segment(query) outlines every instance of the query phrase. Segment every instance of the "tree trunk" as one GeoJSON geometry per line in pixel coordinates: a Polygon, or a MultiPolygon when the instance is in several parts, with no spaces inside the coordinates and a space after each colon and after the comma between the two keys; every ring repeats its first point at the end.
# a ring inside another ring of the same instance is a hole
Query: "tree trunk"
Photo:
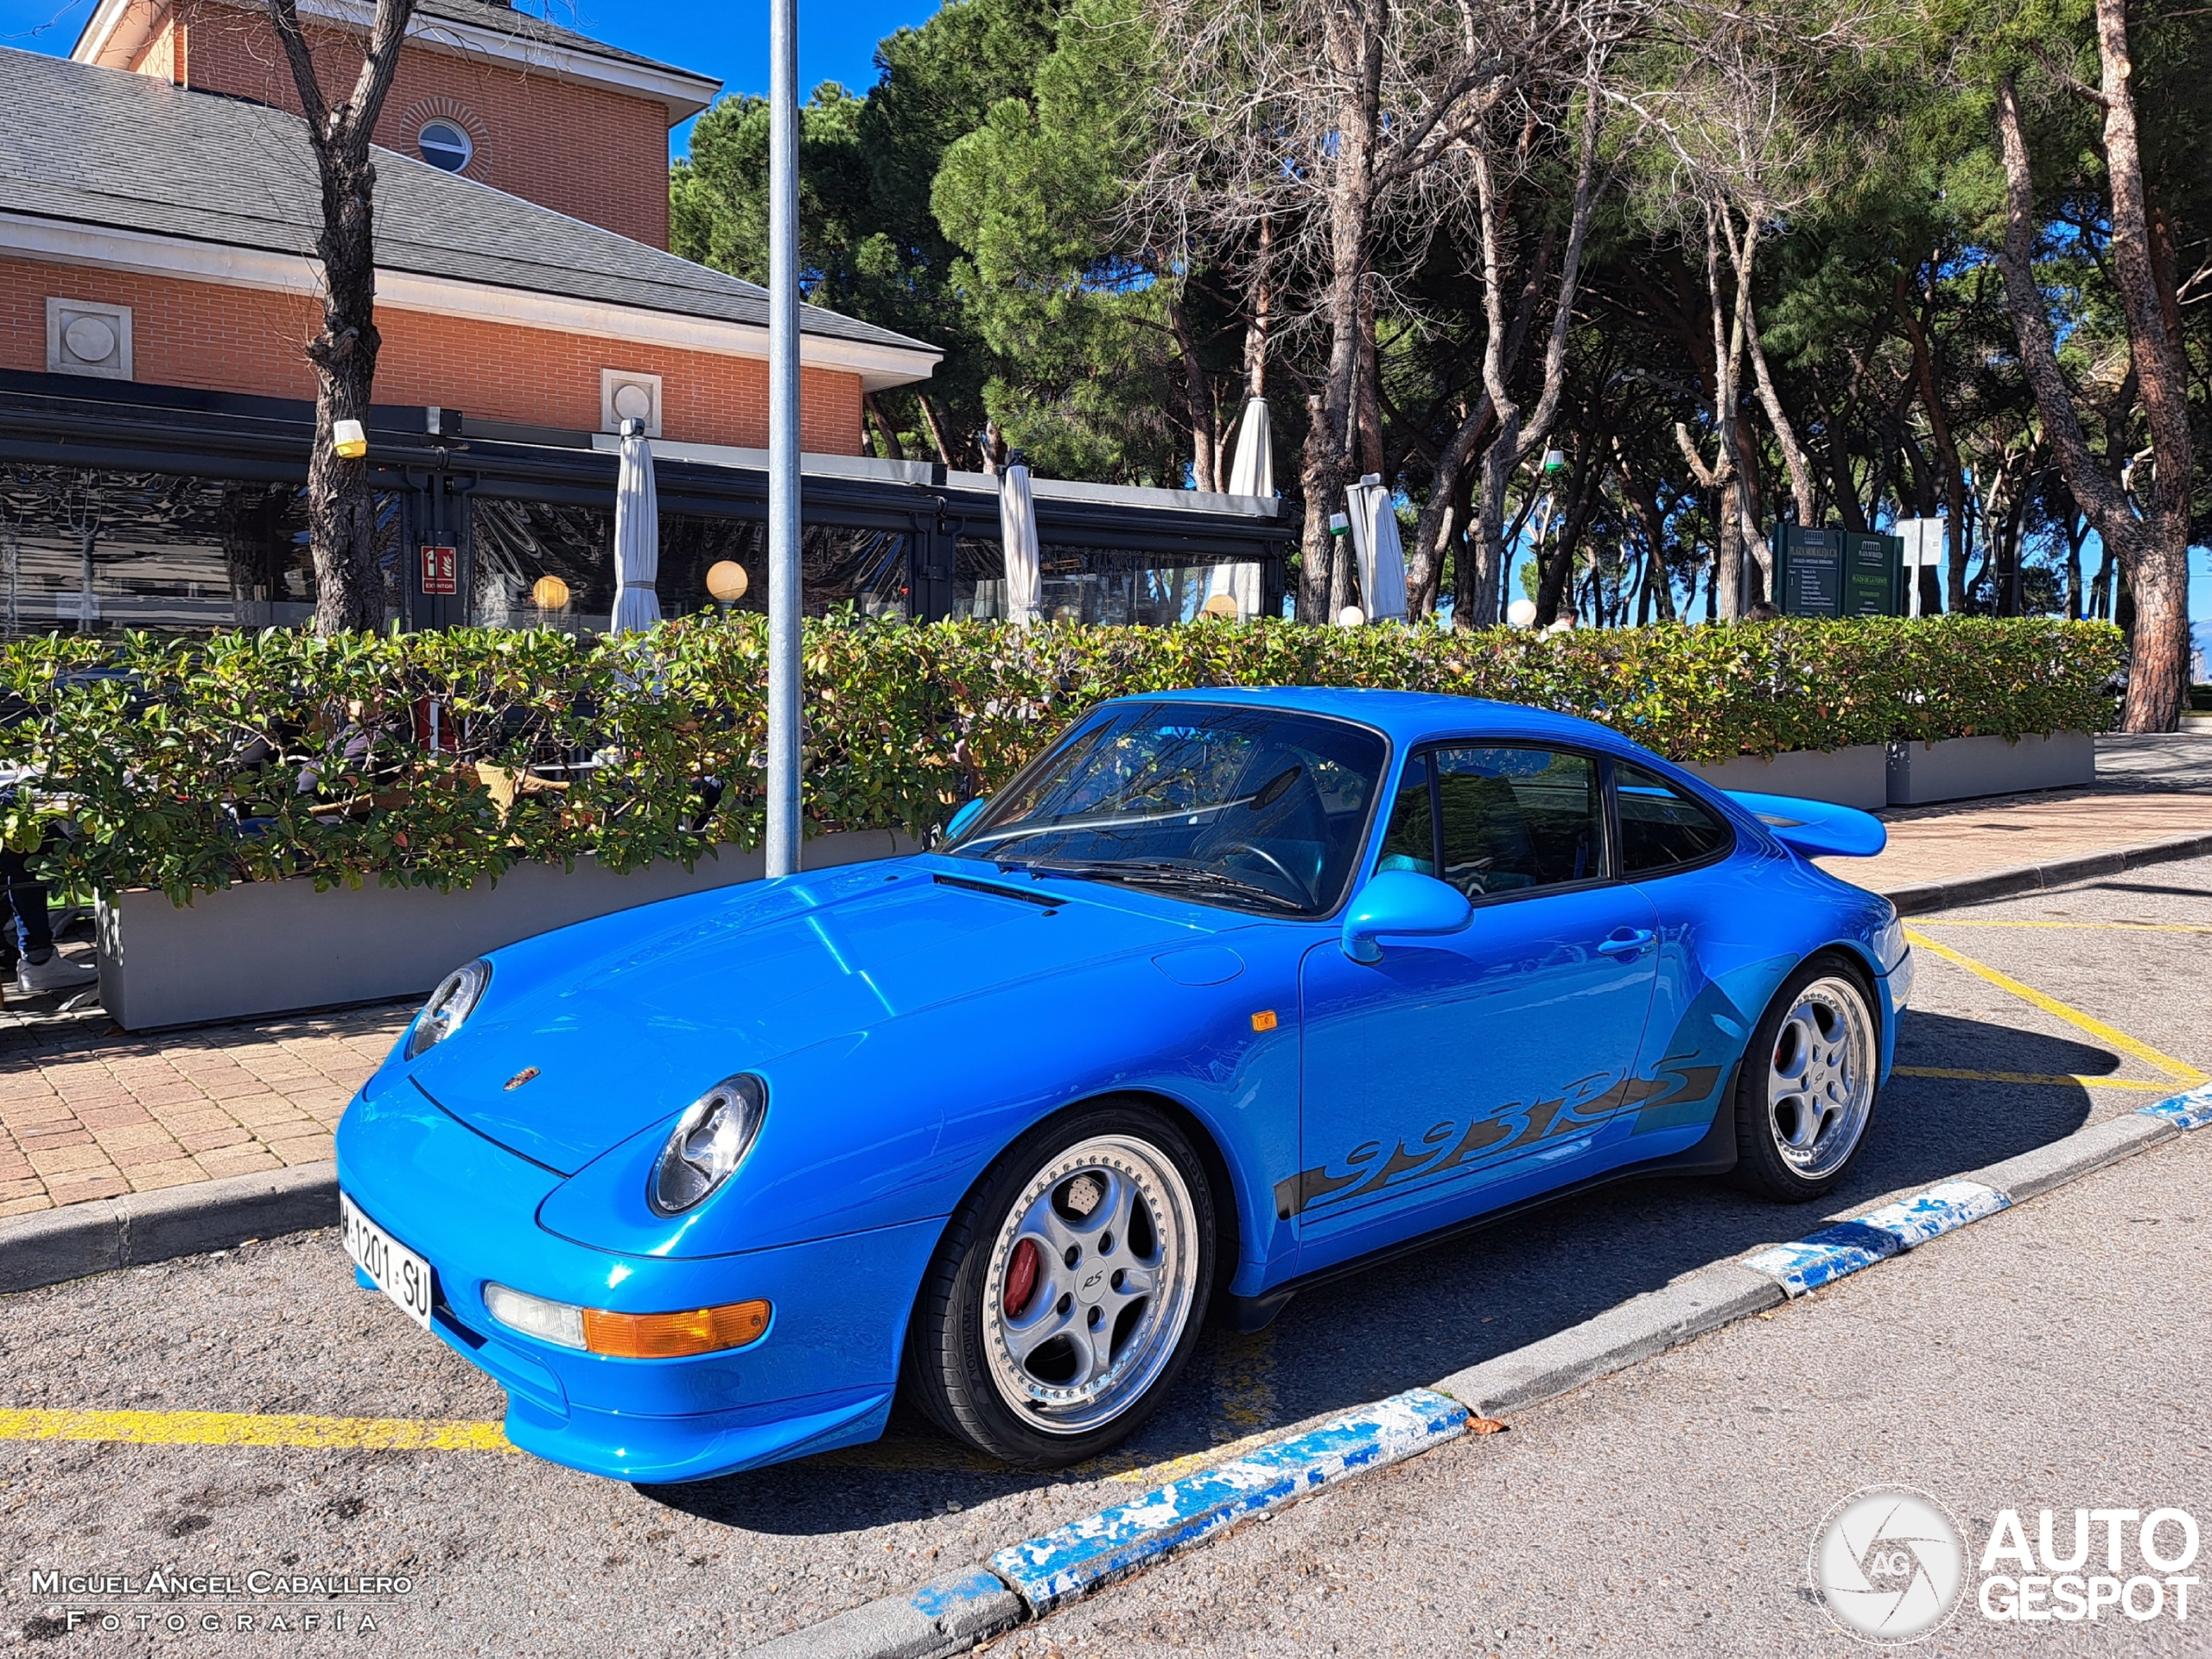
{"type": "Polygon", "coordinates": [[[1258,232],[1259,249],[1254,282],[1252,307],[1244,341],[1244,368],[1247,397],[1253,398],[1265,397],[1272,302],[1272,219],[1263,214],[1258,232]]]}
{"type": "Polygon", "coordinates": [[[903,460],[905,456],[895,427],[887,416],[875,392],[864,393],[863,401],[866,412],[872,419],[886,458],[893,460],[903,460]]]}
{"type": "Polygon", "coordinates": [[[270,15],[298,92],[320,184],[321,221],[315,241],[325,291],[321,328],[303,349],[318,373],[317,417],[307,481],[310,553],[316,573],[316,628],[321,633],[375,629],[383,620],[383,592],[377,565],[377,512],[365,458],[341,458],[335,450],[334,428],[341,419],[367,423],[381,340],[375,324],[374,169],[370,141],[395,74],[415,0],[380,0],[352,93],[342,105],[327,103],[293,0],[269,0],[270,15]]]}
{"type": "Polygon", "coordinates": [[[2136,609],[2129,681],[2121,723],[2130,733],[2177,730],[2188,693],[2187,550],[2192,464],[2186,360],[2170,322],[2177,308],[2161,286],[2147,208],[2132,88],[2125,0],[2096,0],[2104,149],[2111,212],[2110,268],[2127,321],[2133,371],[2150,429],[2153,462],[2147,510],[2139,517],[2126,493],[2095,466],[2068,384],[2056,361],[2050,323],[2031,264],[2036,231],[2034,185],[2015,86],[2009,76],[1999,86],[1997,123],[2006,184],[2005,237],[1998,260],[2025,372],[2069,489],[2119,560],[2136,609]]]}
{"type": "Polygon", "coordinates": [[[1169,321],[1184,365],[1184,387],[1193,455],[1193,482],[1197,491],[1218,493],[1224,481],[1219,477],[1208,381],[1189,327],[1187,312],[1179,294],[1174,294],[1168,301],[1169,321]]]}

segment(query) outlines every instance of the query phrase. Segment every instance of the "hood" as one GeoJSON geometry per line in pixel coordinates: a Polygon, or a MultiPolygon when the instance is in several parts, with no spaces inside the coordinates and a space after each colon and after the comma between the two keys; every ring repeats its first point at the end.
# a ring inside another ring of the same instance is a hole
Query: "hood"
{"type": "MultiPolygon", "coordinates": [[[[605,948],[609,918],[587,925],[596,950],[575,966],[559,962],[565,930],[496,954],[486,1000],[462,1029],[412,1068],[417,1084],[449,1112],[498,1143],[565,1176],[655,1122],[671,1116],[721,1078],[741,1070],[766,1070],[777,1057],[950,1002],[981,997],[1079,966],[1203,938],[1242,918],[1192,906],[1180,922],[1156,905],[1123,904],[1116,889],[1033,885],[1024,879],[952,874],[949,860],[836,871],[638,911],[614,948],[605,948]]],[[[967,1016],[986,1029],[991,1013],[983,1007],[967,1016]]]]}

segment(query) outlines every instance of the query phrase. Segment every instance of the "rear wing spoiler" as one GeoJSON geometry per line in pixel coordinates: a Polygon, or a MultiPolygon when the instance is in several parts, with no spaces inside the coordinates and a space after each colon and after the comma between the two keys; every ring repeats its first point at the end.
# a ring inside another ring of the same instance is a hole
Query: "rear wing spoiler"
{"type": "Polygon", "coordinates": [[[1886,828],[1879,820],[1859,810],[1835,804],[1745,791],[1726,791],[1735,803],[1760,820],[1775,836],[1804,856],[1872,857],[1882,852],[1886,843],[1886,828]]]}

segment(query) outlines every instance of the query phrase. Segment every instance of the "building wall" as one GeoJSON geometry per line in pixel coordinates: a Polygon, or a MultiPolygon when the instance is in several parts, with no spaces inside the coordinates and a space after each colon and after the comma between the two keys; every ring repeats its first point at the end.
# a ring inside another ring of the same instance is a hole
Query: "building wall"
{"type": "Polygon", "coordinates": [[[130,66],[130,71],[182,85],[186,79],[179,57],[180,35],[174,16],[165,16],[147,40],[136,60],[130,66]]]}
{"type": "MultiPolygon", "coordinates": [[[[457,119],[469,130],[474,148],[467,177],[664,250],[669,237],[667,109],[660,101],[562,80],[547,73],[476,60],[412,41],[405,48],[374,137],[377,143],[414,157],[422,124],[436,116],[457,119]]],[[[133,67],[199,90],[248,98],[297,112],[301,105],[289,68],[265,12],[211,0],[181,0],[133,67]]],[[[306,30],[326,92],[335,99],[353,84],[361,57],[359,37],[310,23],[306,30]]]]}
{"type": "MultiPolygon", "coordinates": [[[[377,317],[383,340],[374,393],[378,404],[442,405],[480,418],[584,430],[601,429],[601,370],[610,369],[662,376],[662,437],[689,442],[760,448],[767,443],[766,361],[440,316],[386,307],[377,317]]],[[[50,296],[131,307],[134,381],[296,399],[314,397],[316,380],[301,350],[317,327],[319,307],[308,297],[180,279],[0,258],[0,368],[45,372],[46,300],[50,296]]],[[[809,368],[802,372],[802,448],[815,454],[860,454],[861,390],[857,374],[809,368]]]]}

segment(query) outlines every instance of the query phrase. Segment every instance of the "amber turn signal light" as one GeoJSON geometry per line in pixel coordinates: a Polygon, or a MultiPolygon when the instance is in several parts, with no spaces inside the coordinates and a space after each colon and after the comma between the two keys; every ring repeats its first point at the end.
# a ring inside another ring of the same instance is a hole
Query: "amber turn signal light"
{"type": "Polygon", "coordinates": [[[683,1312],[644,1314],[622,1313],[588,1308],[582,1312],[586,1350],[608,1357],[653,1359],[681,1357],[742,1347],[760,1338],[769,1324],[772,1308],[766,1300],[755,1300],[683,1312]]]}

